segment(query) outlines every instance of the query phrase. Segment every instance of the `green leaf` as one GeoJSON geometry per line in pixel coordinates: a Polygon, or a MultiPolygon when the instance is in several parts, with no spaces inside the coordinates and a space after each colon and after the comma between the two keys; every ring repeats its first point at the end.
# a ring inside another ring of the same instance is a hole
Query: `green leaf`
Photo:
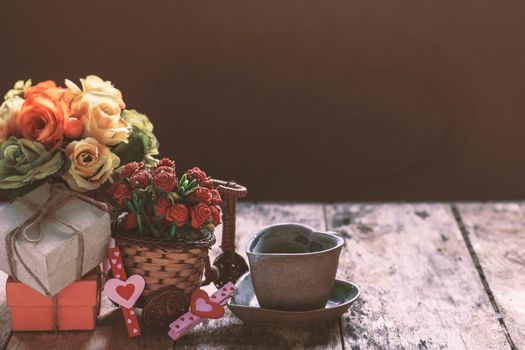
{"type": "Polygon", "coordinates": [[[132,204],[126,199],[124,199],[125,205],[129,208],[130,212],[135,213],[136,213],[136,211],[132,204]]]}
{"type": "Polygon", "coordinates": [[[197,180],[195,179],[191,181],[187,186],[188,189],[196,188],[198,185],[197,180]]]}
{"type": "Polygon", "coordinates": [[[141,132],[133,132],[128,139],[128,142],[122,142],[115,146],[113,151],[120,159],[120,165],[124,165],[131,162],[139,162],[143,161],[145,156],[147,147],[149,140],[145,134],[141,132]]]}
{"type": "Polygon", "coordinates": [[[156,164],[157,160],[155,158],[159,153],[159,144],[157,139],[153,132],[153,125],[147,116],[134,110],[124,110],[121,115],[124,120],[132,127],[134,133],[142,133],[146,138],[144,142],[145,151],[144,152],[143,160],[147,168],[152,167],[156,164]]]}
{"type": "Polygon", "coordinates": [[[184,191],[183,196],[187,196],[194,192],[198,186],[199,185],[197,181],[197,180],[194,179],[187,185],[184,191]]]}
{"type": "Polygon", "coordinates": [[[177,193],[173,192],[167,194],[168,197],[172,203],[173,204],[178,200],[181,198],[177,193]]]}
{"type": "Polygon", "coordinates": [[[58,177],[59,177],[64,174],[70,169],[71,165],[71,161],[69,158],[61,148],[59,151],[63,160],[64,163],[62,167],[55,173],[51,176],[58,177]]]}
{"type": "Polygon", "coordinates": [[[172,224],[171,228],[169,232],[169,236],[172,238],[174,238],[176,235],[176,228],[177,230],[176,224],[172,224]]]}

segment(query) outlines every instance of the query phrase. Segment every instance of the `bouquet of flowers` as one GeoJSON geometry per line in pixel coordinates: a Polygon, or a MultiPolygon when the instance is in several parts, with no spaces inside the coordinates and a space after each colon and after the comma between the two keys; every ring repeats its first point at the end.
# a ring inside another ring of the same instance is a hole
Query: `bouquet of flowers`
{"type": "Polygon", "coordinates": [[[116,172],[112,183],[107,190],[110,202],[114,205],[115,213],[121,228],[128,232],[153,237],[175,237],[180,228],[185,232],[206,230],[213,232],[215,227],[220,224],[220,210],[218,206],[222,201],[219,192],[204,171],[197,167],[192,168],[177,179],[174,161],[164,157],[152,168],[146,168],[143,162],[133,162],[126,165],[116,172]]]}
{"type": "Polygon", "coordinates": [[[153,126],[146,116],[133,110],[126,110],[121,92],[109,82],[93,75],[81,80],[81,88],[71,81],[65,80],[65,87],[58,86],[52,81],[44,81],[32,86],[31,80],[17,82],[12,90],[7,92],[0,107],[0,189],[5,190],[12,199],[32,190],[45,181],[64,180],[74,191],[85,192],[99,189],[110,177],[117,167],[135,161],[143,161],[146,166],[154,166],[155,162],[153,156],[158,154],[158,142],[153,133],[153,126]]]}

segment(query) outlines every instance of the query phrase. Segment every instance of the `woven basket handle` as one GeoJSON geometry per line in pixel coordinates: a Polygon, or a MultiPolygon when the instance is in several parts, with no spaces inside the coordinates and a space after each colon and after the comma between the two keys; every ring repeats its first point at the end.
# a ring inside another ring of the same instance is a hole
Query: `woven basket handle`
{"type": "Polygon", "coordinates": [[[236,248],[235,245],[236,221],[236,207],[237,199],[245,197],[247,194],[247,188],[233,181],[225,181],[214,179],[211,181],[215,184],[223,199],[223,202],[221,206],[222,210],[223,234],[222,233],[221,248],[224,253],[234,253],[236,248]]]}

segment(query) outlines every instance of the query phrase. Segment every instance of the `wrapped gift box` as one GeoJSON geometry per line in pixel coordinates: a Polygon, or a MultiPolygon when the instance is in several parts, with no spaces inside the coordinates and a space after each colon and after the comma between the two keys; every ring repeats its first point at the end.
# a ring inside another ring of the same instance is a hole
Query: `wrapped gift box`
{"type": "MultiPolygon", "coordinates": [[[[84,243],[82,269],[82,276],[89,272],[106,258],[108,241],[111,232],[110,225],[110,217],[108,213],[85,201],[75,197],[69,197],[55,210],[46,217],[40,225],[36,225],[28,231],[27,237],[41,237],[37,242],[33,242],[20,236],[16,241],[16,245],[22,259],[28,266],[30,271],[37,276],[52,296],[78,279],[79,251],[79,240],[76,233],[70,226],[76,228],[83,237],[84,243]]],[[[33,191],[0,210],[0,269],[11,275],[7,253],[10,248],[6,242],[6,236],[35,214],[36,210],[47,205],[57,193],[51,184],[46,183],[33,191]]],[[[14,267],[16,279],[45,295],[45,292],[15,256],[14,261],[14,267]]]]}
{"type": "MultiPolygon", "coordinates": [[[[57,330],[94,330],[100,303],[100,284],[97,271],[93,270],[78,281],[65,288],[55,296],[57,305],[57,330]]],[[[51,331],[55,329],[52,297],[47,297],[22,283],[9,278],[6,284],[7,303],[11,310],[12,331],[51,331]]]]}

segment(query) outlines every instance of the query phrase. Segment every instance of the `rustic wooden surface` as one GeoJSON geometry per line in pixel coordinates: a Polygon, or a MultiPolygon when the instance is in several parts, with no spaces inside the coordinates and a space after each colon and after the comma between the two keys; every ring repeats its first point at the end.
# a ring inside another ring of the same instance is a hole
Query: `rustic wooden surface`
{"type": "MultiPolygon", "coordinates": [[[[111,349],[248,348],[412,349],[525,349],[525,223],[522,205],[513,203],[468,204],[337,204],[333,205],[311,204],[243,204],[238,208],[238,225],[237,250],[244,256],[244,248],[250,238],[263,226],[278,222],[301,222],[318,228],[335,230],[345,238],[338,277],[357,283],[362,289],[361,297],[340,320],[326,326],[310,327],[276,327],[244,325],[228,311],[223,319],[204,323],[175,343],[170,341],[165,330],[144,328],[142,338],[129,340],[123,326],[120,312],[105,298],[96,331],[90,332],[33,333],[10,333],[9,313],[5,303],[5,289],[0,287],[0,348],[17,349],[111,349]]],[[[4,285],[6,275],[0,272],[0,286],[4,285]]],[[[221,252],[217,246],[210,254],[214,257],[221,252]]],[[[214,287],[205,287],[210,293],[214,287]]]]}
{"type": "Polygon", "coordinates": [[[376,349],[395,348],[414,349],[418,348],[475,349],[504,349],[507,343],[491,305],[478,276],[449,207],[441,204],[429,205],[396,204],[392,205],[339,205],[327,207],[327,219],[331,227],[341,233],[347,242],[342,255],[339,271],[342,278],[356,282],[362,289],[362,297],[353,310],[343,318],[342,330],[348,348],[376,349]]]}
{"type": "Polygon", "coordinates": [[[461,204],[456,206],[459,219],[464,225],[465,233],[479,263],[479,267],[496,310],[501,316],[501,324],[509,333],[509,338],[518,348],[525,348],[525,226],[524,205],[515,203],[481,204],[461,204]]]}

